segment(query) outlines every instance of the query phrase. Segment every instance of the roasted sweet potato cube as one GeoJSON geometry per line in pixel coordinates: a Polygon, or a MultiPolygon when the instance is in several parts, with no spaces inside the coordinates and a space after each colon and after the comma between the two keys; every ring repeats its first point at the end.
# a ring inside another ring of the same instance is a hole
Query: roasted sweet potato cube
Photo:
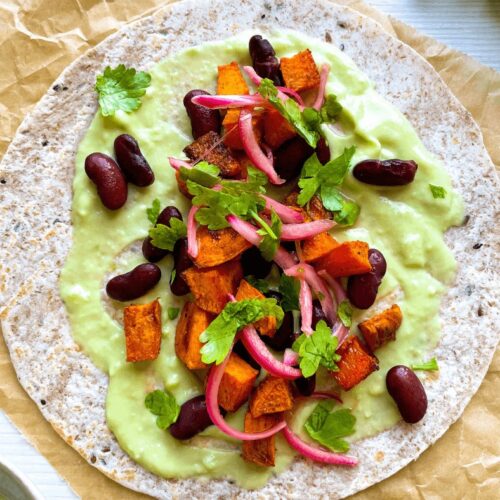
{"type": "Polygon", "coordinates": [[[333,376],[339,385],[345,390],[349,390],[370,375],[373,371],[378,370],[378,362],[377,358],[368,353],[360,341],[357,336],[349,336],[343,343],[337,351],[341,358],[337,365],[340,371],[332,372],[333,376]]]}
{"type": "Polygon", "coordinates": [[[257,418],[263,415],[291,410],[293,406],[293,397],[289,381],[284,379],[269,376],[261,382],[252,395],[249,405],[249,409],[253,417],[257,418]]]}
{"type": "Polygon", "coordinates": [[[328,219],[332,219],[332,213],[325,208],[320,198],[315,195],[311,199],[308,203],[305,208],[306,208],[307,213],[312,220],[328,219]]]}
{"type": "Polygon", "coordinates": [[[158,299],[148,304],[140,305],[131,305],[124,308],[124,324],[126,347],[126,360],[129,362],[135,362],[153,360],[157,358],[159,354],[161,345],[161,306],[158,299]]]}
{"type": "Polygon", "coordinates": [[[282,144],[296,135],[296,132],[292,125],[276,110],[271,109],[266,112],[264,123],[264,140],[272,149],[276,149],[282,144]]]}
{"type": "Polygon", "coordinates": [[[324,269],[333,277],[343,277],[371,272],[372,267],[368,259],[368,253],[369,247],[366,242],[358,241],[349,241],[339,245],[335,248],[326,256],[316,261],[316,268],[320,270],[324,269]]]}
{"type": "Polygon", "coordinates": [[[239,163],[231,154],[229,150],[221,140],[220,136],[215,131],[211,131],[197,139],[192,143],[184,148],[184,152],[190,159],[195,161],[202,160],[206,161],[219,167],[222,177],[231,178],[238,177],[241,172],[241,167],[239,163]]]}
{"type": "Polygon", "coordinates": [[[242,74],[239,66],[237,62],[233,60],[230,64],[218,66],[217,91],[217,95],[245,95],[249,94],[249,88],[242,74]]]}
{"type": "Polygon", "coordinates": [[[320,75],[310,49],[306,49],[290,58],[281,57],[281,70],[286,86],[298,92],[308,90],[319,86],[320,80],[320,75]]]}
{"type": "MultiPolygon", "coordinates": [[[[251,285],[245,280],[241,280],[237,293],[235,297],[237,301],[245,299],[250,299],[257,298],[264,299],[265,297],[262,293],[251,285]]],[[[254,324],[255,328],[263,335],[271,337],[276,333],[276,317],[267,317],[258,321],[254,324]]]]}
{"type": "Polygon", "coordinates": [[[218,399],[219,405],[227,411],[233,412],[237,410],[249,397],[259,372],[242,359],[236,353],[231,353],[230,357],[225,369],[219,388],[218,399]]]}
{"type": "Polygon", "coordinates": [[[186,182],[181,178],[180,171],[176,171],[175,175],[178,186],[179,191],[186,197],[191,200],[194,196],[189,193],[186,182]]]}
{"type": "MultiPolygon", "coordinates": [[[[275,465],[275,435],[268,438],[251,441],[243,441],[242,451],[242,455],[245,460],[256,464],[262,466],[270,467],[275,465]]],[[[244,427],[244,431],[248,433],[255,433],[265,431],[278,424],[282,417],[280,414],[275,414],[263,415],[257,418],[253,417],[249,411],[245,414],[244,427]]]]}
{"type": "Polygon", "coordinates": [[[366,343],[373,353],[378,348],[390,341],[395,340],[396,336],[396,332],[400,326],[402,321],[402,311],[396,303],[388,309],[359,324],[358,327],[361,332],[366,343]]]}
{"type": "Polygon", "coordinates": [[[200,308],[194,303],[185,303],[179,318],[176,329],[175,344],[175,351],[178,358],[191,370],[204,368],[208,366],[201,361],[201,357],[200,350],[203,345],[199,338],[202,332],[205,331],[215,316],[207,312],[200,308]]]}
{"type": "Polygon", "coordinates": [[[194,266],[184,271],[181,275],[188,285],[195,299],[195,303],[201,308],[214,314],[219,314],[222,310],[228,301],[228,294],[235,294],[243,275],[242,267],[239,261],[231,261],[220,265],[209,268],[199,268],[194,266]]]}
{"type": "Polygon", "coordinates": [[[199,267],[213,267],[231,260],[235,258],[252,246],[251,244],[231,228],[227,228],[211,231],[205,226],[200,226],[197,231],[198,251],[198,255],[194,262],[199,267]]]}
{"type": "MultiPolygon", "coordinates": [[[[224,128],[224,144],[228,147],[235,150],[242,150],[243,146],[241,141],[238,127],[238,123],[240,114],[240,110],[236,109],[229,109],[225,116],[222,124],[224,128]]],[[[254,133],[258,142],[260,143],[262,139],[262,133],[263,115],[258,113],[253,113],[252,122],[254,133]]]]}
{"type": "Polygon", "coordinates": [[[335,248],[339,246],[339,244],[329,233],[322,233],[303,241],[302,246],[302,258],[308,263],[314,262],[326,256],[335,248]]]}

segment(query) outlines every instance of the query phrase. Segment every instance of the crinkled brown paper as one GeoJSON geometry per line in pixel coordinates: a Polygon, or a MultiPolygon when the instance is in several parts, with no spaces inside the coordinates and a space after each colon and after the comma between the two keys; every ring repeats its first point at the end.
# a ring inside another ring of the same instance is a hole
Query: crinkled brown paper
{"type": "MultiPolygon", "coordinates": [[[[0,155],[4,153],[23,117],[42,96],[59,74],[70,62],[126,23],[150,13],[167,2],[160,0],[74,0],[62,2],[58,0],[5,0],[0,5],[0,155]]],[[[499,385],[500,356],[497,352],[486,378],[462,416],[439,441],[414,462],[392,477],[352,497],[359,499],[445,498],[450,499],[497,499],[500,489],[500,410],[499,385]]],[[[487,147],[496,165],[500,169],[500,75],[470,58],[449,48],[357,0],[342,0],[337,3],[344,3],[378,20],[385,29],[410,45],[430,62],[481,126],[487,147]]],[[[144,497],[118,485],[90,466],[56,434],[18,383],[3,340],[0,335],[0,407],[23,433],[42,453],[83,499],[112,498],[128,499],[144,497]]]]}

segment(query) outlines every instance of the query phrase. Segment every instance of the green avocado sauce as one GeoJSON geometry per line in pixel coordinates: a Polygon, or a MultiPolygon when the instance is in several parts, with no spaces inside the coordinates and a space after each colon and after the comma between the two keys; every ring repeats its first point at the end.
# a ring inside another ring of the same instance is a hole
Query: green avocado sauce
{"type": "MultiPolygon", "coordinates": [[[[97,113],[79,147],[73,187],[73,245],[62,273],[60,285],[75,340],[98,367],[110,375],[106,406],[107,422],[123,449],[136,461],[155,474],[171,478],[200,476],[209,478],[228,477],[246,489],[263,486],[272,473],[284,470],[293,458],[293,453],[279,435],[277,439],[277,463],[275,468],[265,468],[246,463],[241,457],[239,443],[226,437],[212,426],[190,442],[177,441],[155,425],[155,417],[145,408],[144,399],[149,391],[164,387],[173,393],[180,404],[203,391],[203,382],[186,368],[174,355],[175,322],[167,318],[167,307],[182,307],[183,300],[170,294],[168,280],[172,263],[171,256],[160,262],[163,278],[156,288],[136,302],[147,303],[159,297],[162,307],[163,338],[160,356],[153,362],[127,363],[121,315],[124,304],[108,302],[103,289],[110,276],[127,271],[143,261],[141,253],[129,249],[143,241],[150,225],[145,210],[159,197],[162,207],[173,204],[186,214],[188,202],[178,191],[173,171],[168,164],[167,156],[182,157],[182,148],[192,141],[189,124],[182,102],[184,94],[193,87],[215,92],[217,65],[231,62],[250,63],[247,47],[250,34],[244,33],[234,38],[188,49],[163,61],[150,70],[152,81],[140,109],[130,114],[119,111],[112,117],[104,118],[97,113]],[[156,176],[155,184],[146,188],[129,187],[128,202],[119,210],[113,213],[104,208],[83,168],[87,154],[97,151],[113,155],[113,140],[121,133],[128,133],[137,139],[156,176]]],[[[379,292],[379,297],[387,297],[386,307],[397,301],[405,317],[396,339],[377,351],[381,369],[341,397],[357,418],[356,432],[351,441],[373,435],[394,425],[400,418],[395,405],[385,390],[385,373],[394,365],[421,362],[438,343],[440,329],[438,313],[441,296],[454,277],[455,260],[443,240],[443,231],[462,220],[462,203],[451,187],[449,177],[439,163],[424,147],[404,115],[375,93],[373,86],[348,57],[332,46],[293,32],[280,31],[268,35],[279,56],[291,55],[306,48],[312,49],[317,65],[326,62],[332,67],[327,92],[336,94],[345,109],[340,122],[346,135],[341,136],[330,130],[326,131],[334,157],[350,144],[358,147],[352,164],[367,158],[414,159],[420,165],[414,182],[405,187],[383,188],[362,184],[349,175],[342,190],[361,205],[361,214],[355,227],[349,229],[335,228],[333,234],[339,241],[361,239],[383,252],[388,264],[388,270],[379,292]],[[433,199],[428,183],[445,187],[448,195],[443,199],[433,199]]],[[[301,426],[312,406],[297,412],[295,429],[302,435],[301,426]]],[[[243,408],[227,419],[234,425],[242,425],[243,408]]],[[[368,317],[371,312],[355,311],[353,325],[368,317]]]]}

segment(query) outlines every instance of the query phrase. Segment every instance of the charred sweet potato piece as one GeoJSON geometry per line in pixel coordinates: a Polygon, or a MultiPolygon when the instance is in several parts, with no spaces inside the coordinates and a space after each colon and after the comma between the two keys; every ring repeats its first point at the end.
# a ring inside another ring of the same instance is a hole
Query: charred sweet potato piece
{"type": "Polygon", "coordinates": [[[253,417],[257,418],[262,415],[286,411],[293,407],[293,397],[289,381],[279,378],[269,376],[261,382],[252,395],[249,405],[249,409],[253,417]]]}
{"type": "MultiPolygon", "coordinates": [[[[223,121],[224,133],[224,144],[231,149],[242,150],[243,146],[240,137],[238,125],[240,110],[236,109],[229,109],[226,114],[223,121]]],[[[252,125],[257,141],[260,143],[262,139],[262,128],[264,115],[259,113],[254,112],[252,118],[252,125]]]]}
{"type": "MultiPolygon", "coordinates": [[[[275,465],[275,435],[268,438],[251,441],[243,441],[242,451],[242,455],[245,460],[256,464],[262,466],[270,467],[275,465]]],[[[266,431],[278,423],[282,418],[280,414],[273,414],[265,415],[255,418],[247,411],[244,422],[244,431],[248,433],[254,433],[266,431]]]]}
{"type": "Polygon", "coordinates": [[[349,241],[339,245],[335,248],[327,255],[316,262],[317,269],[324,269],[333,277],[342,277],[366,273],[371,271],[372,267],[368,258],[369,245],[365,242],[359,241],[349,241]]]}
{"type": "Polygon", "coordinates": [[[124,308],[124,325],[126,348],[126,360],[129,362],[136,362],[156,359],[160,351],[161,341],[161,306],[158,299],[148,304],[140,305],[131,305],[124,308]]]}
{"type": "Polygon", "coordinates": [[[212,231],[205,226],[199,226],[197,233],[198,249],[199,247],[198,255],[194,262],[199,267],[213,267],[233,259],[252,246],[249,242],[248,242],[231,228],[226,228],[218,230],[212,231]]]}
{"type": "Polygon", "coordinates": [[[390,341],[395,340],[396,332],[400,326],[403,318],[401,310],[397,304],[394,304],[388,309],[359,324],[358,327],[361,332],[366,343],[373,353],[378,348],[390,341]]]}
{"type": "Polygon", "coordinates": [[[280,65],[282,73],[286,86],[298,92],[311,89],[318,86],[320,82],[320,75],[310,49],[306,49],[290,58],[281,57],[280,65]]]}
{"type": "Polygon", "coordinates": [[[186,281],[195,299],[195,303],[201,308],[216,315],[221,312],[228,300],[228,294],[235,294],[243,275],[242,267],[239,261],[231,261],[220,265],[209,268],[199,268],[194,266],[181,273],[182,278],[186,281]]]}
{"type": "Polygon", "coordinates": [[[175,344],[175,351],[178,358],[191,370],[204,368],[208,366],[201,361],[201,357],[200,350],[203,345],[199,338],[201,334],[210,324],[214,316],[200,308],[195,303],[185,303],[179,318],[176,329],[175,344]]]}
{"type": "Polygon", "coordinates": [[[271,109],[266,112],[264,123],[264,140],[272,149],[276,149],[282,144],[296,135],[296,131],[284,117],[276,110],[271,109]]]}
{"type": "MultiPolygon", "coordinates": [[[[257,298],[264,299],[265,297],[262,293],[251,285],[245,280],[241,280],[237,293],[235,297],[237,301],[245,299],[250,299],[257,298]]],[[[276,317],[266,317],[256,322],[254,325],[261,335],[272,337],[276,332],[276,317]]]]}
{"type": "Polygon", "coordinates": [[[310,263],[314,262],[328,255],[331,251],[339,246],[339,244],[329,233],[321,233],[311,238],[304,240],[302,244],[302,256],[305,262],[310,263]]]}
{"type": "Polygon", "coordinates": [[[337,351],[341,358],[337,365],[340,371],[332,372],[333,376],[340,386],[345,390],[349,390],[370,375],[373,371],[378,370],[378,362],[377,358],[368,353],[356,336],[349,336],[343,343],[337,351]]]}
{"type": "Polygon", "coordinates": [[[219,405],[227,411],[235,412],[249,397],[259,372],[242,359],[236,353],[231,353],[230,357],[221,380],[218,396],[219,405]]]}
{"type": "Polygon", "coordinates": [[[309,217],[313,220],[328,219],[332,219],[332,213],[325,208],[320,198],[315,195],[311,199],[305,207],[309,217]]]}
{"type": "Polygon", "coordinates": [[[239,176],[241,172],[241,167],[238,161],[232,155],[217,133],[213,131],[211,131],[197,139],[192,143],[184,148],[184,152],[190,159],[195,161],[200,160],[206,161],[219,167],[221,172],[222,177],[233,178],[239,176]]]}
{"type": "Polygon", "coordinates": [[[230,64],[218,66],[217,91],[217,95],[245,95],[249,94],[249,88],[242,74],[239,66],[237,62],[233,60],[230,64]]]}

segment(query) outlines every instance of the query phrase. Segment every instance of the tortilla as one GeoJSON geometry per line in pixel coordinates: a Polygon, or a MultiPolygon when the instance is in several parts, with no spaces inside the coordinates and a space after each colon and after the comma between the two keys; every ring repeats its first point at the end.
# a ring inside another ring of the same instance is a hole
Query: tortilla
{"type": "Polygon", "coordinates": [[[71,65],[22,124],[1,164],[2,192],[0,226],[4,238],[2,242],[0,301],[5,305],[0,315],[4,334],[20,382],[59,434],[94,466],[123,485],[156,496],[198,496],[200,486],[204,496],[317,496],[342,497],[367,487],[396,472],[438,439],[462,412],[484,376],[498,340],[495,283],[496,274],[491,265],[498,242],[494,220],[498,207],[496,173],[483,145],[480,130],[431,67],[410,48],[384,32],[378,24],[349,9],[318,0],[307,3],[257,0],[238,2],[216,1],[209,4],[191,1],[174,4],[121,30],[71,65]],[[250,27],[263,34],[279,21],[280,27],[298,30],[345,47],[345,51],[376,84],[378,92],[406,114],[427,148],[443,162],[466,204],[467,224],[449,231],[445,237],[459,264],[456,283],[442,302],[441,317],[443,325],[441,341],[435,352],[440,364],[439,378],[425,380],[430,409],[422,422],[413,426],[402,423],[379,435],[356,444],[352,449],[361,462],[357,469],[347,470],[297,459],[293,466],[256,493],[240,490],[228,481],[167,480],[154,476],[137,465],[120,448],[105,424],[104,405],[108,380],[74,344],[58,290],[58,277],[71,243],[71,187],[76,149],[97,108],[93,88],[95,77],[106,65],[122,63],[143,69],[185,47],[223,38],[250,27]]]}

